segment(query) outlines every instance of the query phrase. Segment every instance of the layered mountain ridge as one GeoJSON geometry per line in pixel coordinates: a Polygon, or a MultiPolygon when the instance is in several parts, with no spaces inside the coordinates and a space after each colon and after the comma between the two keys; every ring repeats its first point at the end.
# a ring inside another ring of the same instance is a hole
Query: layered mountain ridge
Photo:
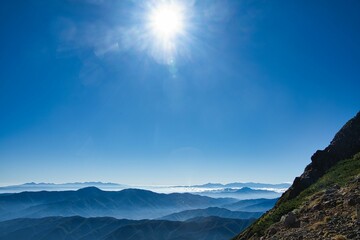
{"type": "Polygon", "coordinates": [[[240,219],[251,219],[251,218],[255,219],[260,217],[263,213],[264,212],[254,212],[232,211],[225,208],[213,207],[208,207],[210,208],[202,209],[187,210],[180,212],[171,214],[160,218],[160,220],[180,221],[184,221],[195,218],[200,217],[219,217],[223,218],[240,219]]]}
{"type": "Polygon", "coordinates": [[[236,199],[225,198],[219,199],[185,193],[161,194],[146,190],[136,189],[127,189],[119,191],[103,191],[95,187],[89,187],[74,191],[54,191],[26,192],[10,194],[0,194],[0,220],[7,220],[17,218],[39,218],[53,216],[68,216],[99,217],[110,216],[108,217],[135,219],[147,219],[158,218],[175,212],[184,210],[219,206],[236,202],[236,199]]]}
{"type": "Polygon", "coordinates": [[[228,219],[216,217],[197,218],[182,222],[178,221],[152,220],[134,220],[118,219],[106,217],[100,218],[86,218],[75,216],[73,217],[51,217],[36,219],[31,219],[23,218],[0,222],[0,240],[37,240],[41,239],[52,240],[112,240],[116,239],[127,240],[177,240],[181,239],[194,240],[225,240],[230,238],[238,232],[245,228],[255,220],[253,219],[228,219]]]}

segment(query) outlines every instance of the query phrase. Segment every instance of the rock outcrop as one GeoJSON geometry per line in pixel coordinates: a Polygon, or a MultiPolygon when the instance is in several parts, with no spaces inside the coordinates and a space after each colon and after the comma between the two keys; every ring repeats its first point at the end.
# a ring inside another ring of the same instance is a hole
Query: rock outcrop
{"type": "Polygon", "coordinates": [[[338,162],[342,160],[350,158],[357,153],[360,152],[360,111],[357,115],[346,123],[335,136],[328,147],[323,150],[318,150],[311,158],[311,162],[305,169],[304,173],[300,177],[296,177],[292,185],[284,196],[287,198],[282,198],[279,202],[286,200],[291,199],[295,197],[302,191],[318,180],[328,170],[338,162]]]}

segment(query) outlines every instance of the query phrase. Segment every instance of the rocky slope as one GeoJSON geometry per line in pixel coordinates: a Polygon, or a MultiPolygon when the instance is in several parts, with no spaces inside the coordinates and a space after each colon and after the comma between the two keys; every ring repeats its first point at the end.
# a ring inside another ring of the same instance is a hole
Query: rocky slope
{"type": "Polygon", "coordinates": [[[283,217],[280,222],[273,224],[262,239],[350,239],[360,239],[360,229],[358,219],[359,209],[356,213],[356,207],[357,199],[360,194],[359,188],[360,178],[356,177],[351,180],[350,185],[343,187],[339,187],[338,185],[334,185],[326,190],[325,191],[321,191],[313,195],[304,202],[303,205],[283,217]]]}
{"type": "Polygon", "coordinates": [[[306,167],[303,174],[295,179],[293,185],[283,195],[279,200],[274,208],[268,212],[242,233],[235,238],[236,240],[256,239],[360,239],[360,155],[360,111],[354,118],[347,122],[335,136],[328,147],[323,150],[317,151],[311,158],[312,162],[306,167]]]}

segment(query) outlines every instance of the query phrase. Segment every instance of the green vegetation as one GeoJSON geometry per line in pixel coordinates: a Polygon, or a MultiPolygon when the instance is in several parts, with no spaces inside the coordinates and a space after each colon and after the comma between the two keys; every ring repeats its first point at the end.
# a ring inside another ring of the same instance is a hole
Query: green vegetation
{"type": "Polygon", "coordinates": [[[306,189],[302,192],[295,198],[284,202],[256,221],[250,228],[246,230],[253,235],[257,235],[259,236],[264,235],[265,231],[273,224],[279,221],[282,216],[295,209],[299,207],[309,198],[313,195],[318,192],[326,189],[336,184],[340,186],[344,186],[355,176],[360,174],[360,152],[351,159],[341,161],[333,167],[323,176],[315,183],[306,189]]]}

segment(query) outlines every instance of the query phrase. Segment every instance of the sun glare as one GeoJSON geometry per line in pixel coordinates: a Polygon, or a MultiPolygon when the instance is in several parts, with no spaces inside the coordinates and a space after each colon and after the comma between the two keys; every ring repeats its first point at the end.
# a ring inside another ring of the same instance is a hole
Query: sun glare
{"type": "Polygon", "coordinates": [[[181,34],[183,30],[184,26],[184,21],[183,10],[179,4],[173,3],[163,3],[153,8],[150,14],[150,24],[151,30],[155,36],[163,41],[174,41],[177,35],[181,34]]]}
{"type": "Polygon", "coordinates": [[[187,48],[191,38],[190,37],[192,6],[189,2],[180,0],[149,0],[148,4],[146,4],[144,19],[144,29],[142,39],[142,47],[147,47],[149,54],[155,58],[158,62],[173,66],[177,60],[182,56],[187,56],[187,48]]]}

